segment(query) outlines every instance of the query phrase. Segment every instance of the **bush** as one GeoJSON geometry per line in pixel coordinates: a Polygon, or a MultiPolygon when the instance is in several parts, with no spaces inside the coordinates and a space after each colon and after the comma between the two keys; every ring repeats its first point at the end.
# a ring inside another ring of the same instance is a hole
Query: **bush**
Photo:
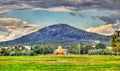
{"type": "Polygon", "coordinates": [[[84,54],[88,54],[88,51],[94,49],[94,47],[90,45],[89,45],[85,47],[84,50],[84,54]]]}
{"type": "Polygon", "coordinates": [[[100,49],[97,49],[93,50],[89,50],[88,53],[90,55],[97,55],[101,54],[102,50],[100,49]]]}
{"type": "Polygon", "coordinates": [[[104,55],[112,55],[113,53],[114,52],[108,49],[105,49],[104,51],[104,55]]]}
{"type": "Polygon", "coordinates": [[[15,56],[17,54],[15,53],[17,52],[13,51],[8,54],[11,56],[15,56]]]}
{"type": "Polygon", "coordinates": [[[74,46],[69,47],[68,50],[69,53],[78,54],[79,54],[80,47],[74,45],[74,46]]]}
{"type": "Polygon", "coordinates": [[[89,50],[88,53],[90,55],[112,55],[113,52],[111,50],[105,49],[96,49],[92,50],[89,50]]]}
{"type": "Polygon", "coordinates": [[[31,49],[36,53],[34,54],[48,54],[53,53],[53,48],[49,46],[35,46],[31,49]]]}
{"type": "Polygon", "coordinates": [[[31,51],[27,51],[26,54],[26,55],[31,56],[37,55],[34,51],[30,50],[31,51]]]}
{"type": "Polygon", "coordinates": [[[96,49],[105,49],[106,47],[106,45],[102,43],[97,43],[95,46],[96,49]]]}

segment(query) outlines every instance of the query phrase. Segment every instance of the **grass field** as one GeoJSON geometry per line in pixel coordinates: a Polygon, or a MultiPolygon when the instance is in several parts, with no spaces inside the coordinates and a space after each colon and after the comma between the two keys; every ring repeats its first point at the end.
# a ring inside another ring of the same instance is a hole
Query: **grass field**
{"type": "Polygon", "coordinates": [[[39,56],[0,56],[0,71],[120,71],[120,56],[107,56],[93,55],[95,56],[91,55],[75,55],[61,56],[47,55],[43,56],[41,55],[39,56]]]}

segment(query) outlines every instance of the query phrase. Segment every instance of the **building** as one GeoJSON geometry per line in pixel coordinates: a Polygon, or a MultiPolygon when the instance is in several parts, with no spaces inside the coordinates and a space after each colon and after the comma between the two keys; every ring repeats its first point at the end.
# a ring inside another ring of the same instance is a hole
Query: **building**
{"type": "Polygon", "coordinates": [[[66,55],[67,53],[67,49],[63,49],[62,46],[58,46],[58,48],[54,50],[54,54],[59,55],[66,55]]]}

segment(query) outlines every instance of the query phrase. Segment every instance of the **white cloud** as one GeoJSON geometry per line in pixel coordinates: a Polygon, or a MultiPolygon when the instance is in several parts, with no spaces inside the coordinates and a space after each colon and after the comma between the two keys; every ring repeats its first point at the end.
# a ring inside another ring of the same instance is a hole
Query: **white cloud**
{"type": "Polygon", "coordinates": [[[9,32],[9,34],[7,35],[0,35],[0,41],[6,41],[15,39],[28,34],[38,31],[40,28],[40,26],[32,24],[30,24],[24,21],[19,20],[21,19],[11,18],[0,18],[0,26],[1,24],[0,28],[5,27],[3,28],[9,32]]]}
{"type": "Polygon", "coordinates": [[[120,10],[119,5],[118,3],[118,5],[114,4],[112,0],[101,0],[103,1],[99,0],[50,0],[52,1],[46,0],[29,0],[31,1],[27,0],[21,0],[23,1],[19,0],[0,0],[1,1],[0,8],[0,14],[15,10],[27,9],[31,10],[32,9],[43,9],[53,11],[66,11],[64,12],[68,11],[66,12],[73,11],[77,11],[75,10],[79,11],[88,10],[105,11],[110,12],[114,12],[119,14],[120,13],[119,8],[120,10]],[[86,1],[88,4],[85,4],[86,1]],[[12,2],[15,4],[10,3],[12,2]],[[88,5],[89,3],[90,5],[90,6],[88,5]]]}
{"type": "Polygon", "coordinates": [[[70,10],[75,8],[71,7],[68,7],[60,6],[62,7],[58,7],[46,8],[34,8],[31,10],[45,10],[58,12],[72,12],[72,10],[70,10]]]}
{"type": "Polygon", "coordinates": [[[114,33],[115,29],[113,29],[113,24],[106,24],[108,25],[103,25],[101,26],[88,28],[86,31],[96,33],[104,35],[112,35],[114,33]]]}

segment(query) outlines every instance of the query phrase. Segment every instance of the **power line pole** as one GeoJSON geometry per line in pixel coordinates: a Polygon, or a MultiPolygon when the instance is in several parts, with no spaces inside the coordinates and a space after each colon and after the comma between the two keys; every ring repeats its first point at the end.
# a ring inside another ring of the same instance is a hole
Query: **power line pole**
{"type": "Polygon", "coordinates": [[[79,53],[80,55],[80,50],[81,44],[79,42],[79,53]]]}

